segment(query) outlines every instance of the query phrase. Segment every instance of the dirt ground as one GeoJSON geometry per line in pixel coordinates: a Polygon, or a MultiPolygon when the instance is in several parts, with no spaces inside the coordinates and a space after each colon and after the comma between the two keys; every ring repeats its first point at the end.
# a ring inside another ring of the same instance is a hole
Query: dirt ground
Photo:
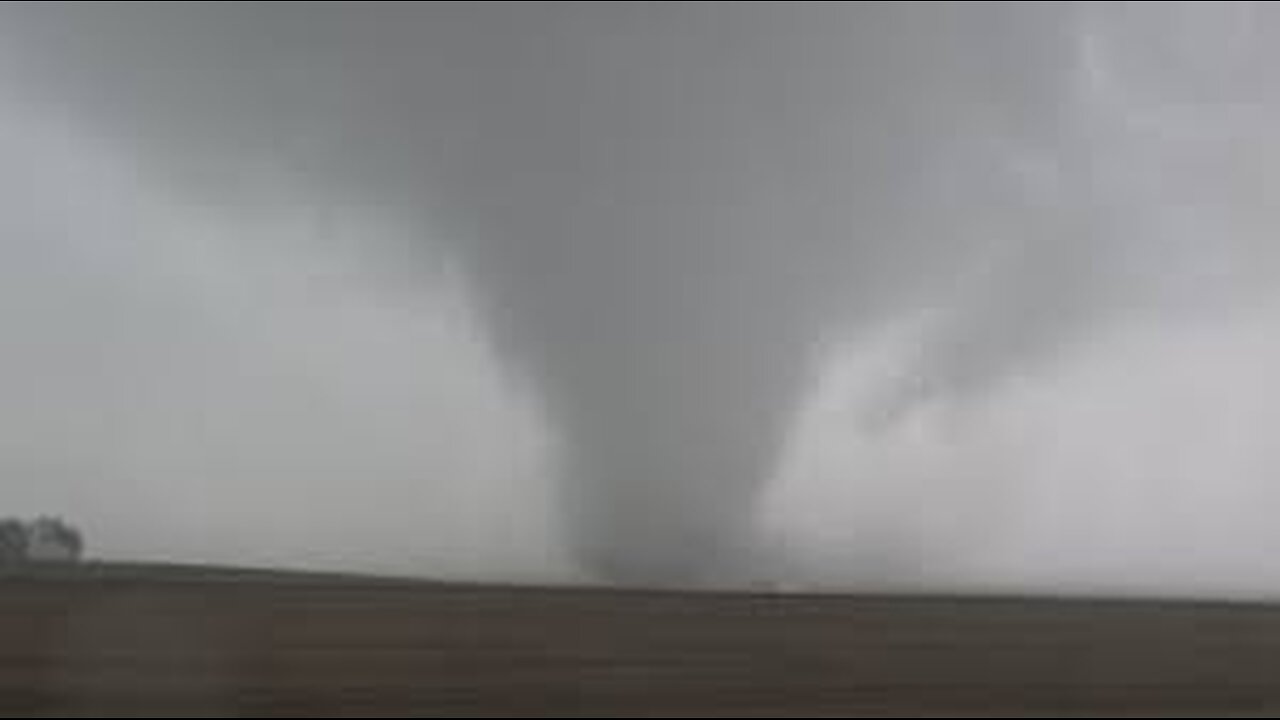
{"type": "Polygon", "coordinates": [[[965,717],[1275,717],[1280,714],[1280,608],[1172,604],[719,595],[468,587],[152,568],[0,574],[0,717],[965,717]]]}

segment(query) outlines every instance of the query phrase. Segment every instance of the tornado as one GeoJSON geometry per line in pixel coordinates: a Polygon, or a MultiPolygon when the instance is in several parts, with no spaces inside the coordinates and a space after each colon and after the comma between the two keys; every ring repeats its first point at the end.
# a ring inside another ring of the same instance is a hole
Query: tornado
{"type": "MultiPolygon", "coordinates": [[[[103,3],[7,3],[5,42],[33,99],[60,107],[197,193],[245,193],[301,171],[311,183],[390,207],[421,222],[423,243],[447,247],[467,273],[492,336],[513,376],[534,390],[559,441],[566,537],[585,566],[602,579],[624,583],[690,584],[744,576],[765,552],[753,528],[759,492],[773,475],[799,397],[812,381],[826,341],[888,310],[926,305],[980,239],[959,231],[955,189],[995,183],[950,150],[978,128],[1015,146],[1034,146],[1053,128],[1058,5],[1012,9],[1001,3],[103,3]]],[[[988,202],[1018,203],[1016,192],[988,202]]]]}

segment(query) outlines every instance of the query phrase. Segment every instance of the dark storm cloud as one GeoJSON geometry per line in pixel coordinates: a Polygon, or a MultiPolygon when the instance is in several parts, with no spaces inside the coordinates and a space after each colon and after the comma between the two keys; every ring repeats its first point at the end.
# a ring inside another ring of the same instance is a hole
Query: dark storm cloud
{"type": "Polygon", "coordinates": [[[264,181],[256,174],[301,172],[352,193],[445,219],[452,245],[476,279],[482,304],[511,365],[533,379],[567,447],[566,501],[578,550],[601,571],[651,578],[693,577],[745,551],[757,488],[771,473],[795,403],[826,334],[894,304],[921,301],[972,249],[933,195],[955,192],[957,176],[930,187],[950,144],[975,123],[1029,143],[1051,123],[1054,99],[1040,88],[1063,51],[1044,20],[1057,10],[1011,11],[998,6],[614,4],[188,3],[51,3],[8,8],[30,49],[24,54],[51,92],[180,178],[221,190],[264,181]]]}
{"type": "Polygon", "coordinates": [[[735,570],[755,553],[751,528],[761,485],[773,474],[797,404],[829,343],[885,317],[941,310],[942,321],[904,380],[889,383],[870,411],[892,420],[937,397],[977,395],[1060,349],[1118,303],[1114,236],[1132,233],[1106,184],[1105,145],[1127,120],[1111,108],[1092,116],[1085,53],[1093,8],[1054,3],[7,3],[1,15],[23,94],[106,134],[170,183],[206,197],[246,197],[301,176],[317,189],[391,209],[421,229],[422,239],[395,250],[406,268],[423,261],[422,247],[441,242],[461,260],[508,368],[531,383],[565,447],[563,500],[575,549],[595,570],[622,579],[682,581],[735,570]]]}

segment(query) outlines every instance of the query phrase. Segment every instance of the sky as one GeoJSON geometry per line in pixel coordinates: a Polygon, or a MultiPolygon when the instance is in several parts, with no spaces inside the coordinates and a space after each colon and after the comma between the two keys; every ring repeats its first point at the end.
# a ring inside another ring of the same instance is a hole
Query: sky
{"type": "Polygon", "coordinates": [[[182,561],[537,582],[776,584],[786,587],[1250,597],[1280,595],[1276,422],[1280,396],[1276,242],[1280,97],[1269,85],[1280,18],[1262,3],[6,3],[0,4],[0,515],[61,514],[84,529],[94,554],[109,559],[182,561]]]}

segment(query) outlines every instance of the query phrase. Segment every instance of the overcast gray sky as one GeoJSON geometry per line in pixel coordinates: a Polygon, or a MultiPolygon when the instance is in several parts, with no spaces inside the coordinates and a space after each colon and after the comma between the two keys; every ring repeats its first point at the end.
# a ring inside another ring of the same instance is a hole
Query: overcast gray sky
{"type": "Polygon", "coordinates": [[[496,578],[668,581],[777,579],[803,584],[1235,595],[1280,593],[1276,427],[1276,182],[1275,12],[1258,3],[7,3],[0,11],[0,508],[13,514],[60,513],[81,524],[101,556],[496,578]]]}

